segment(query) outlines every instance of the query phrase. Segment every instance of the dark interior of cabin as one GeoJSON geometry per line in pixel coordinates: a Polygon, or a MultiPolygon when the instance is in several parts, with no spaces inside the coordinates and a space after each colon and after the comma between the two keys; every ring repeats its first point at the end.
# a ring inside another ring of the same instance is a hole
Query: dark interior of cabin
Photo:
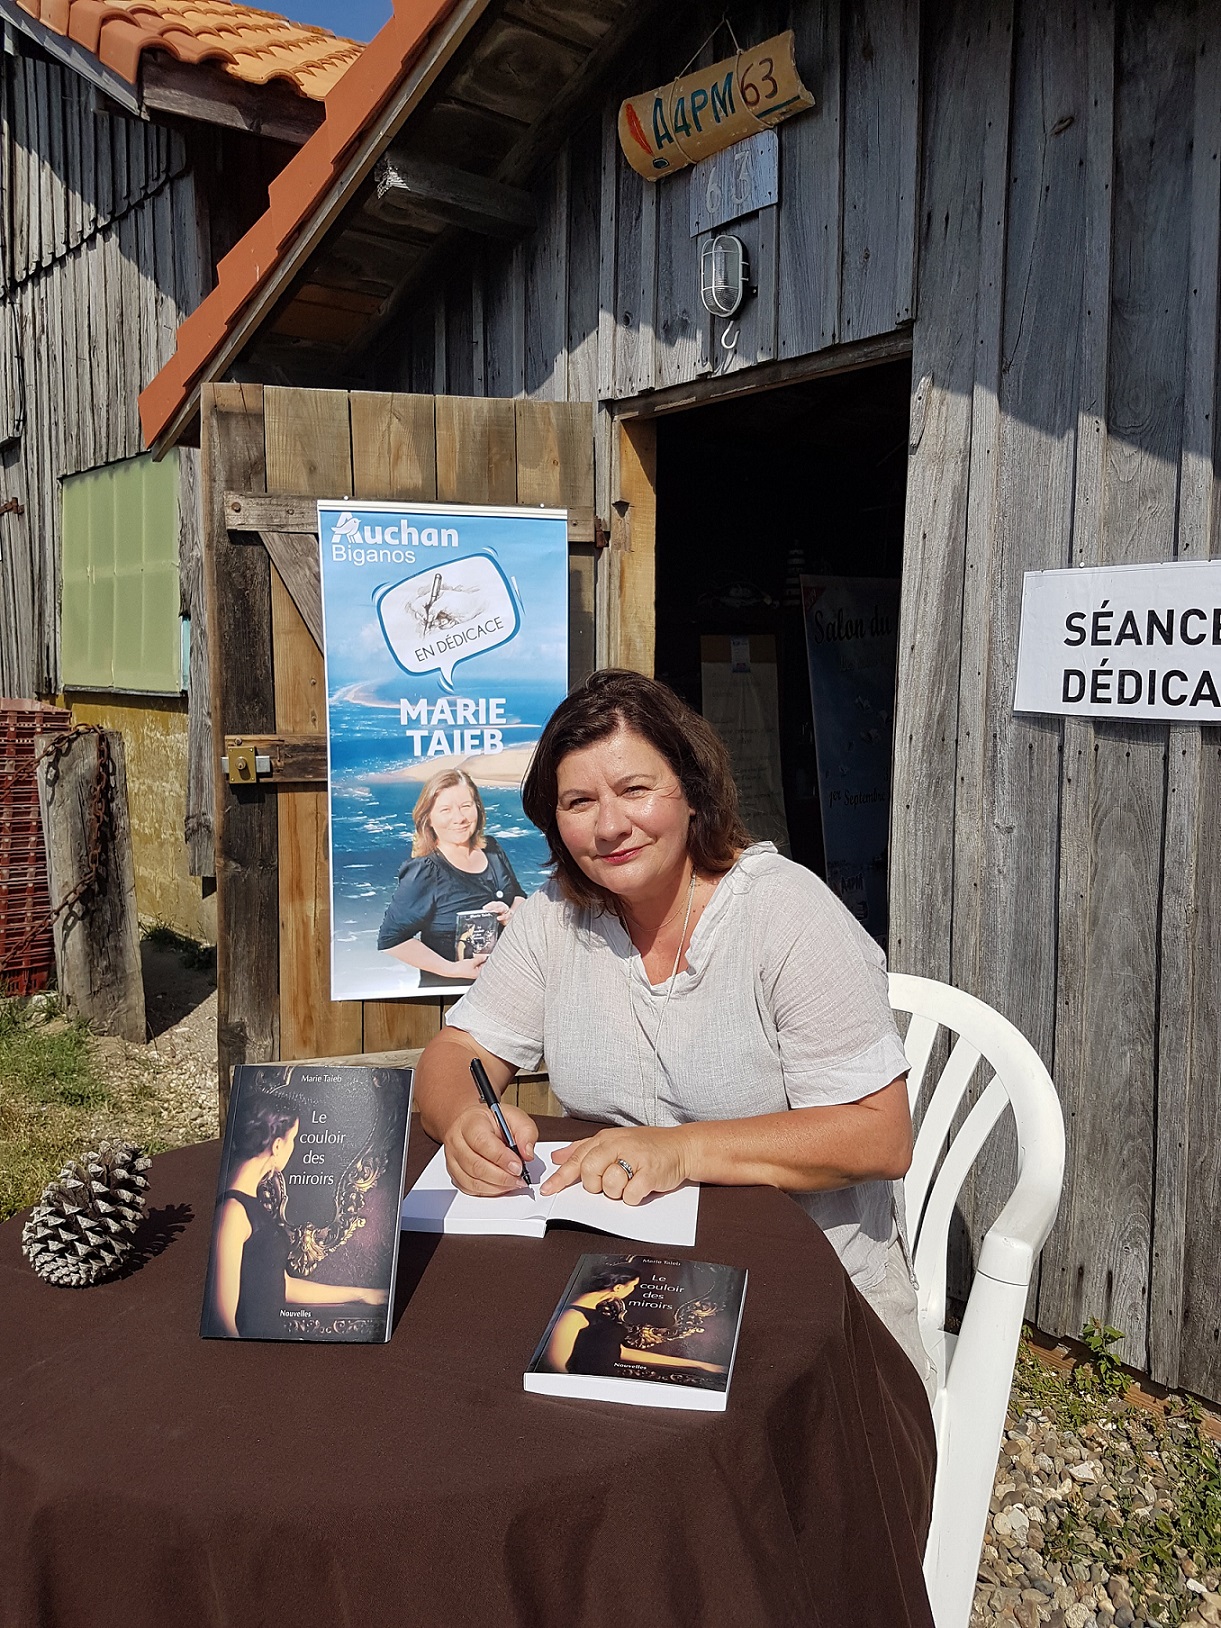
{"type": "MultiPolygon", "coordinates": [[[[656,673],[697,709],[705,711],[700,641],[721,635],[720,645],[704,644],[704,654],[729,652],[724,637],[770,635],[775,641],[780,766],[790,857],[827,876],[801,577],[900,578],[901,572],[911,379],[910,362],[900,361],[663,416],[658,421],[657,490],[656,673]]],[[[886,937],[876,914],[869,929],[886,937]]]]}

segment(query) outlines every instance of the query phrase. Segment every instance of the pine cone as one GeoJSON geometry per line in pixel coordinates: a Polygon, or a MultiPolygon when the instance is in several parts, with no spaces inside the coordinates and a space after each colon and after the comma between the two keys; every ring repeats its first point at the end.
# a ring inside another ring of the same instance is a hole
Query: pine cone
{"type": "Polygon", "coordinates": [[[133,1144],[103,1141],[96,1152],[87,1153],[81,1161],[70,1161],[44,1190],[22,1232],[23,1251],[37,1274],[52,1284],[77,1287],[89,1286],[116,1274],[131,1251],[136,1232],[144,1216],[149,1159],[133,1144]]]}

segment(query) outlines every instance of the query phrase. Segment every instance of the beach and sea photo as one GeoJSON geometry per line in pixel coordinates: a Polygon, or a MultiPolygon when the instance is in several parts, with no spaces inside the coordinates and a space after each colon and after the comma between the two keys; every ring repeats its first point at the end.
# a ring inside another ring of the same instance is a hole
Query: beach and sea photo
{"type": "Polygon", "coordinates": [[[526,896],[545,881],[546,844],[521,811],[520,784],[544,724],[567,690],[567,526],[563,512],[436,505],[357,504],[319,503],[328,717],[332,918],[332,1000],[435,997],[445,984],[377,947],[384,918],[413,845],[413,811],[424,788],[439,771],[460,770],[479,789],[489,853],[499,848],[526,896]]]}

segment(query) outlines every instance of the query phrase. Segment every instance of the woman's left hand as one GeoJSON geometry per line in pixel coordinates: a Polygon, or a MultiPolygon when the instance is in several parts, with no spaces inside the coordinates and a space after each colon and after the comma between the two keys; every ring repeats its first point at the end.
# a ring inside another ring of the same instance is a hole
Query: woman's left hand
{"type": "Polygon", "coordinates": [[[543,1195],[555,1194],[579,1182],[588,1190],[636,1206],[652,1194],[672,1191],[688,1179],[688,1127],[614,1127],[555,1150],[557,1170],[539,1189],[543,1195]]]}
{"type": "Polygon", "coordinates": [[[484,913],[494,915],[502,928],[506,925],[511,914],[511,908],[502,898],[491,901],[483,907],[484,913]]]}

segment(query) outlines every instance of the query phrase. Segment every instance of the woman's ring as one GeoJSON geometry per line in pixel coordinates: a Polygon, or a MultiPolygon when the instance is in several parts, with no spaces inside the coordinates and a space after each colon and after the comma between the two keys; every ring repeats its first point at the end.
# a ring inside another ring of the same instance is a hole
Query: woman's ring
{"type": "Polygon", "coordinates": [[[624,1158],[617,1158],[614,1162],[622,1168],[628,1177],[629,1181],[633,1178],[635,1173],[631,1165],[624,1158]]]}

